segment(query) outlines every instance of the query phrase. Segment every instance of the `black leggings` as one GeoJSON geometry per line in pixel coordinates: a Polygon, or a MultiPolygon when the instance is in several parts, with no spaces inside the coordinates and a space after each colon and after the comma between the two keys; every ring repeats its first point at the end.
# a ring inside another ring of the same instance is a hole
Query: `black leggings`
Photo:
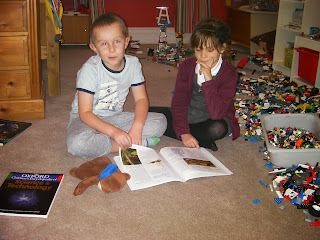
{"type": "MultiPolygon", "coordinates": [[[[220,139],[224,138],[227,135],[228,131],[228,123],[223,119],[219,120],[215,120],[209,119],[208,120],[194,124],[189,124],[191,136],[192,134],[198,141],[200,145],[201,146],[203,142],[213,142],[220,139]]],[[[149,110],[151,112],[157,112],[162,113],[166,116],[168,124],[165,132],[164,135],[172,138],[177,139],[177,137],[174,131],[173,126],[173,120],[171,110],[171,108],[167,107],[150,107],[149,110]]]]}

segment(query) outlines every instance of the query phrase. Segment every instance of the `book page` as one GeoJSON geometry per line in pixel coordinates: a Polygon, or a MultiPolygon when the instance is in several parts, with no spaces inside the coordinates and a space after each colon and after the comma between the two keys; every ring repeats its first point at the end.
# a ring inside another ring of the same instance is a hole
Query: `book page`
{"type": "Polygon", "coordinates": [[[136,145],[134,145],[130,148],[125,150],[119,150],[119,156],[115,157],[114,159],[120,170],[123,172],[129,173],[132,179],[128,180],[128,184],[131,190],[135,190],[149,187],[173,181],[182,181],[182,179],[177,175],[169,164],[153,149],[136,145]]]}
{"type": "Polygon", "coordinates": [[[229,175],[233,173],[228,169],[217,159],[208,151],[204,147],[199,150],[195,148],[177,147],[166,147],[161,149],[160,153],[167,161],[180,175],[185,181],[193,178],[215,176],[229,175]]]}

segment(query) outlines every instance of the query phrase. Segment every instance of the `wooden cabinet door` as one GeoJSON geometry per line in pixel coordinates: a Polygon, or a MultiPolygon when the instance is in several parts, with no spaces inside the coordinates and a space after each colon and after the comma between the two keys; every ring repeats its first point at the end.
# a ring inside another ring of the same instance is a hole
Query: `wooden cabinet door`
{"type": "Polygon", "coordinates": [[[26,1],[0,1],[0,32],[24,32],[28,31],[27,26],[27,12],[26,1]]]}
{"type": "Polygon", "coordinates": [[[30,74],[28,70],[18,70],[16,71],[2,71],[1,73],[0,84],[0,100],[19,99],[27,99],[31,97],[30,88],[30,74]]]}
{"type": "Polygon", "coordinates": [[[66,44],[89,44],[90,42],[90,20],[89,16],[85,15],[64,15],[62,19],[63,28],[63,32],[62,36],[64,40],[63,43],[66,44]]]}
{"type": "Polygon", "coordinates": [[[4,68],[10,67],[13,68],[21,68],[28,69],[29,67],[28,45],[28,40],[27,36],[10,36],[6,37],[4,36],[0,36],[0,70],[4,68]]]}
{"type": "Polygon", "coordinates": [[[233,41],[243,45],[247,47],[250,47],[250,30],[251,22],[250,13],[231,8],[229,8],[228,18],[227,22],[230,28],[231,32],[231,41],[233,41]]]}

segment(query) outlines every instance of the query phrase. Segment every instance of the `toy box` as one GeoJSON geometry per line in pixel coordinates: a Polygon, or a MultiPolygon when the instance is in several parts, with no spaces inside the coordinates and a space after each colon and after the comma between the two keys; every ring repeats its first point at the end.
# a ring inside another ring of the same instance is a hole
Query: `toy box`
{"type": "Polygon", "coordinates": [[[261,124],[262,126],[266,144],[269,154],[272,163],[277,166],[282,167],[290,167],[298,165],[299,163],[303,164],[308,163],[314,166],[318,162],[320,162],[320,148],[294,149],[286,149],[277,147],[270,144],[267,133],[268,130],[271,130],[276,127],[280,128],[281,127],[287,128],[288,127],[303,129],[308,131],[312,133],[320,141],[320,118],[316,114],[308,113],[296,114],[262,114],[260,117],[261,124]]]}
{"type": "Polygon", "coordinates": [[[260,11],[268,11],[277,12],[279,7],[279,0],[250,0],[249,2],[249,6],[251,10],[260,11]]]}
{"type": "Polygon", "coordinates": [[[319,58],[319,52],[317,51],[306,48],[300,47],[302,48],[295,48],[299,53],[299,59],[298,76],[312,82],[315,82],[317,73],[319,58]]]}

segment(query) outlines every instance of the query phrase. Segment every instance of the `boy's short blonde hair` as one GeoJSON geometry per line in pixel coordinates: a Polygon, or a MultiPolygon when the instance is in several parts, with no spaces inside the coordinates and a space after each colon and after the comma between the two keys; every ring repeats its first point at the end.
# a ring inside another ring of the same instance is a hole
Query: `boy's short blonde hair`
{"type": "Polygon", "coordinates": [[[120,17],[113,13],[107,13],[98,17],[91,26],[90,35],[90,42],[94,44],[94,32],[97,28],[105,26],[109,26],[115,23],[118,23],[120,26],[122,30],[124,37],[128,37],[128,30],[126,25],[124,21],[120,17]]]}

